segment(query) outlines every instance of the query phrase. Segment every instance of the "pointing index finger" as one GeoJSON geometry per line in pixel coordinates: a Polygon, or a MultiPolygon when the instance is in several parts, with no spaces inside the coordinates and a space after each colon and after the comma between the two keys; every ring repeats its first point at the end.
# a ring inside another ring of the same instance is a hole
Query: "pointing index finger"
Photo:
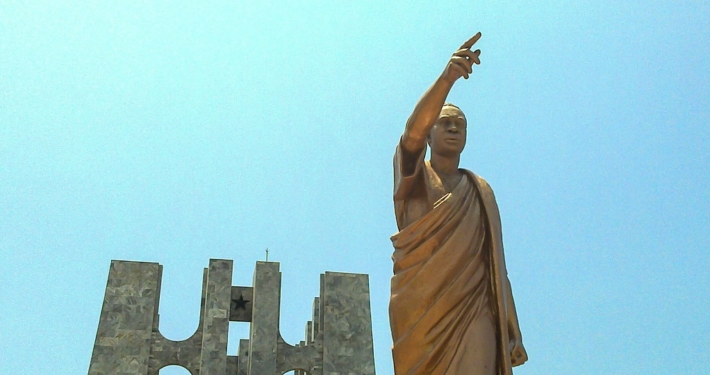
{"type": "Polygon", "coordinates": [[[463,44],[462,43],[461,49],[469,49],[479,40],[481,36],[481,32],[478,32],[471,38],[463,44]]]}

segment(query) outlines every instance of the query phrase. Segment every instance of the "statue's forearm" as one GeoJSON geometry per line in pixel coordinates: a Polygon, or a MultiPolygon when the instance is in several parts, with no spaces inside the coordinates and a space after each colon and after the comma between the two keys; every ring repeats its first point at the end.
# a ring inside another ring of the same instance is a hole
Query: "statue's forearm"
{"type": "Polygon", "coordinates": [[[402,140],[402,144],[405,149],[410,152],[415,153],[423,149],[426,142],[426,138],[430,130],[434,125],[440,114],[443,105],[454,83],[446,80],[443,76],[438,78],[420,99],[408,120],[405,129],[402,140]]]}
{"type": "Polygon", "coordinates": [[[508,314],[508,318],[509,336],[512,338],[522,339],[519,324],[515,305],[512,293],[512,289],[509,280],[507,280],[508,291],[507,296],[508,314]]]}

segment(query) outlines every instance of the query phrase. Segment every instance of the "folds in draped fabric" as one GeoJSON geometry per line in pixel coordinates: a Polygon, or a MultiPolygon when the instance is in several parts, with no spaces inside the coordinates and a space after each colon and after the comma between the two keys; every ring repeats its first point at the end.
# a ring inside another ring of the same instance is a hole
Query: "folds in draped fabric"
{"type": "Polygon", "coordinates": [[[460,183],[450,192],[445,192],[440,181],[429,164],[424,162],[422,153],[412,174],[408,176],[402,174],[399,148],[395,160],[395,208],[400,231],[392,237],[394,270],[390,308],[390,320],[393,338],[393,356],[396,375],[511,375],[510,355],[507,349],[508,329],[507,295],[509,288],[504,262],[498,209],[491,189],[484,180],[469,171],[465,171],[460,183]]]}

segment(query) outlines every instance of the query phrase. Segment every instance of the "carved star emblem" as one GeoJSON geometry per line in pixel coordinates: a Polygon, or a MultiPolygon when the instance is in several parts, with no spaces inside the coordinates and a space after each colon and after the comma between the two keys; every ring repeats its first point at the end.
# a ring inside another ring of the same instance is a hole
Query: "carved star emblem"
{"type": "Polygon", "coordinates": [[[249,300],[246,300],[242,297],[244,296],[240,294],[239,298],[237,299],[233,299],[232,301],[234,308],[235,309],[239,309],[246,310],[246,304],[250,302],[249,300]]]}

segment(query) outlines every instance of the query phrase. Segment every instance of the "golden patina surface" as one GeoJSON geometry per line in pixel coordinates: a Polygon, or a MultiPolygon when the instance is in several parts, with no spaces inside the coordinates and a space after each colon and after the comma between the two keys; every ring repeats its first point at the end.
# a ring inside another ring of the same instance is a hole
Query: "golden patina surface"
{"type": "Polygon", "coordinates": [[[527,354],[524,348],[504,259],[499,211],[491,188],[485,180],[469,171],[459,168],[460,155],[466,145],[467,125],[466,117],[458,107],[444,101],[458,78],[469,78],[474,64],[479,64],[480,50],[470,50],[482,35],[478,32],[453,54],[442,74],[425,93],[416,106],[406,125],[394,158],[394,192],[395,214],[399,230],[392,238],[394,249],[394,272],[390,305],[390,318],[393,340],[393,355],[396,375],[512,375],[512,367],[526,362],[527,354]],[[431,161],[424,161],[427,145],[431,150],[431,161]]]}

